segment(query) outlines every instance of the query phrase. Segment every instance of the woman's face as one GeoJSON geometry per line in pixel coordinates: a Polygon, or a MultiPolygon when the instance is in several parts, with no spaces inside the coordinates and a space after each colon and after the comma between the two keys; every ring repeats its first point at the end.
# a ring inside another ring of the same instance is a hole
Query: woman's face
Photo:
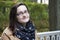
{"type": "Polygon", "coordinates": [[[29,18],[29,13],[25,5],[22,5],[18,7],[17,10],[17,15],[16,13],[18,22],[23,23],[27,23],[28,22],[30,17],[29,18]]]}

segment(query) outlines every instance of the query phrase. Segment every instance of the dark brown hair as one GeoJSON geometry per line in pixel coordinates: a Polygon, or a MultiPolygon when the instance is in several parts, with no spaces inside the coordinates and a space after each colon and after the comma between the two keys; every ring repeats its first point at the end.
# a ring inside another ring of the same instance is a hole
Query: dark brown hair
{"type": "Polygon", "coordinates": [[[9,27],[12,31],[14,31],[16,22],[17,22],[16,16],[17,10],[18,7],[22,5],[25,5],[29,13],[28,7],[23,3],[20,3],[15,5],[11,8],[10,12],[9,19],[10,22],[9,27]]]}

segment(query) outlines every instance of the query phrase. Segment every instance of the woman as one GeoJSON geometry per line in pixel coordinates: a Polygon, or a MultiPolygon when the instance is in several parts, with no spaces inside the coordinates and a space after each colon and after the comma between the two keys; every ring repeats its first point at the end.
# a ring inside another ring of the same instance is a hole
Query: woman
{"type": "Polygon", "coordinates": [[[10,18],[9,16],[10,22],[10,23],[9,27],[6,28],[2,34],[1,38],[3,39],[1,40],[37,40],[35,37],[35,29],[34,24],[33,26],[31,19],[30,21],[30,16],[29,11],[26,5],[22,3],[21,3],[14,5],[11,9],[10,14],[10,18]]]}

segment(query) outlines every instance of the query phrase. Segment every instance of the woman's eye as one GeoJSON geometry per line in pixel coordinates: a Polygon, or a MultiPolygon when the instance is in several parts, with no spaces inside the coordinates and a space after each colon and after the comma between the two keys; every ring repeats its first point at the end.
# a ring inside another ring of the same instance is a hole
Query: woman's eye
{"type": "Polygon", "coordinates": [[[18,16],[23,14],[24,13],[20,12],[17,14],[18,16]]]}
{"type": "Polygon", "coordinates": [[[18,13],[21,14],[23,14],[23,12],[18,13]]]}
{"type": "Polygon", "coordinates": [[[27,13],[29,11],[25,10],[24,13],[27,13]]]}

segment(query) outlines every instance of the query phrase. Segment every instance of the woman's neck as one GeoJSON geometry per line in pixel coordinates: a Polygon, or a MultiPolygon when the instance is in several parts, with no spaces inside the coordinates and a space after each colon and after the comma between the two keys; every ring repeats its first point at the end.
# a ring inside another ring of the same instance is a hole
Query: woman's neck
{"type": "Polygon", "coordinates": [[[25,27],[26,25],[26,23],[21,23],[17,21],[17,23],[18,23],[23,26],[25,27]]]}
{"type": "Polygon", "coordinates": [[[27,23],[22,23],[22,27],[23,25],[25,28],[26,24],[27,23]]]}

